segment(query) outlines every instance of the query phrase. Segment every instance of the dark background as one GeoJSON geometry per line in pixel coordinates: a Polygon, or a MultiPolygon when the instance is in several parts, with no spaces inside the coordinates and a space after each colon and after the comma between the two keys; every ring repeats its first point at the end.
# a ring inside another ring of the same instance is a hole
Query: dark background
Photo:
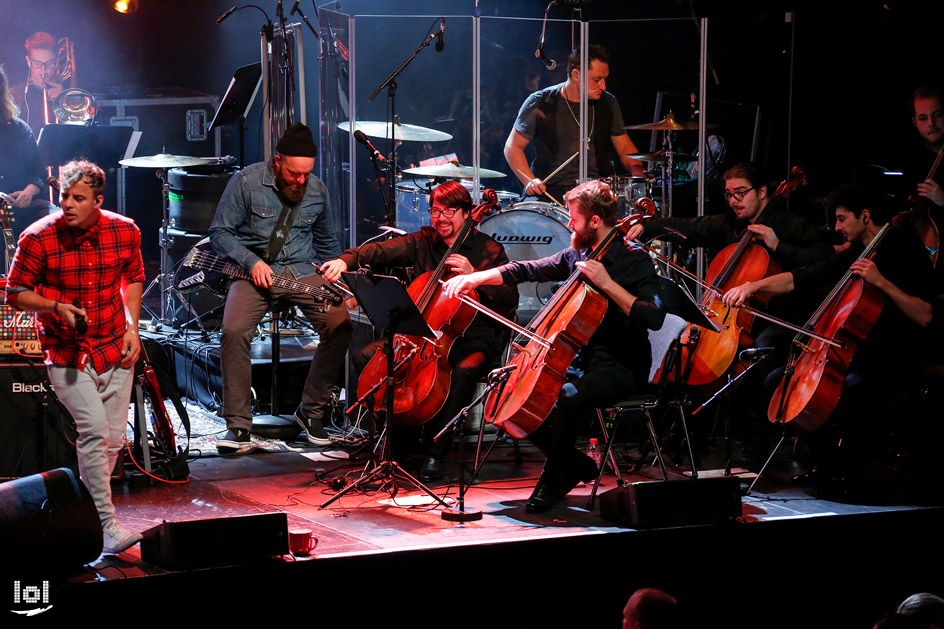
{"type": "MultiPolygon", "coordinates": [[[[708,88],[708,119],[721,123],[731,142],[729,161],[746,158],[755,104],[763,111],[758,157],[779,180],[792,164],[804,164],[810,173],[812,195],[823,194],[867,163],[893,167],[895,148],[914,136],[906,106],[908,96],[920,82],[940,78],[939,35],[944,10],[910,2],[696,2],[597,0],[587,3],[581,17],[594,21],[590,40],[605,44],[613,55],[608,89],[619,97],[626,124],[652,121],[657,91],[678,92],[677,117],[688,119],[687,95],[698,88],[698,24],[693,17],[709,16],[709,54],[713,72],[708,88]],[[607,20],[647,20],[626,24],[607,20]]],[[[13,85],[26,78],[23,41],[37,29],[72,39],[76,50],[78,86],[102,95],[119,88],[137,96],[178,93],[169,88],[221,96],[235,68],[258,60],[262,14],[254,9],[240,10],[218,26],[214,20],[232,5],[232,0],[141,0],[138,12],[124,16],[113,11],[106,0],[0,0],[0,19],[4,25],[0,53],[13,85]]],[[[385,21],[365,21],[358,38],[358,119],[383,119],[385,104],[382,96],[368,106],[366,95],[408,56],[435,15],[465,16],[451,20],[446,52],[439,58],[430,50],[422,53],[427,69],[408,69],[401,81],[398,109],[404,122],[447,129],[457,137],[452,147],[435,147],[431,154],[456,152],[463,164],[471,164],[468,106],[455,107],[455,79],[470,75],[469,18],[477,11],[472,0],[448,2],[355,0],[320,4],[350,15],[430,15],[392,32],[370,32],[385,21]],[[436,88],[448,78],[451,82],[447,94],[436,88]]],[[[542,0],[483,0],[480,4],[484,35],[482,80],[495,118],[484,131],[482,167],[508,171],[499,150],[525,93],[521,73],[536,70],[542,87],[562,80],[571,27],[566,22],[549,25],[547,51],[560,67],[549,73],[533,56],[546,3],[542,0]]],[[[137,155],[151,154],[157,145],[177,154],[210,154],[187,143],[177,126],[151,123],[137,155]]],[[[128,213],[150,231],[161,210],[157,183],[147,174],[148,185],[128,190],[128,213]]],[[[310,122],[314,126],[319,116],[318,42],[305,30],[305,62],[310,122]]],[[[261,98],[257,98],[248,122],[246,163],[261,160],[261,98]]],[[[231,125],[223,130],[223,154],[238,154],[237,130],[231,125]]],[[[377,211],[372,193],[359,191],[358,212],[377,211]]],[[[573,17],[570,7],[557,6],[550,11],[553,21],[573,17]]],[[[632,133],[639,150],[649,150],[649,134],[632,133]]],[[[317,27],[315,4],[309,0],[301,5],[317,27]]],[[[276,3],[270,0],[259,5],[274,17],[276,3]]],[[[694,137],[680,137],[681,146],[692,151],[694,137]]],[[[498,186],[520,192],[511,177],[498,186]]],[[[358,173],[368,173],[368,163],[360,155],[358,173]]],[[[428,155],[407,155],[409,164],[428,155]]]]}

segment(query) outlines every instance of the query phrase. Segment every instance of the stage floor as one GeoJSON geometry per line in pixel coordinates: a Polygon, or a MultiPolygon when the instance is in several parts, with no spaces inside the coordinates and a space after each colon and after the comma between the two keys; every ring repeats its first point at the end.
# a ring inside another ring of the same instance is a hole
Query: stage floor
{"type": "MultiPolygon", "coordinates": [[[[129,529],[142,531],[165,521],[195,520],[277,512],[286,512],[290,528],[311,529],[319,542],[312,556],[178,572],[142,562],[140,547],[103,559],[66,579],[58,593],[61,608],[93,599],[127,603],[160,591],[177,610],[210,612],[230,597],[255,609],[269,609],[273,595],[300,602],[310,592],[311,601],[343,599],[343,605],[326,609],[314,602],[322,619],[351,620],[356,627],[396,618],[418,626],[506,626],[511,627],[618,626],[623,602],[636,587],[657,586],[676,594],[702,626],[795,626],[824,605],[855,607],[803,626],[866,626],[910,593],[944,586],[937,572],[921,576],[920,565],[940,566],[941,500],[929,478],[886,466],[868,465],[866,489],[854,497],[829,489],[802,489],[791,485],[790,476],[804,468],[784,445],[751,495],[742,497],[742,518],[728,524],[636,530],[610,522],[585,508],[591,487],[580,486],[550,513],[527,514],[524,507],[542,468],[539,453],[523,442],[521,464],[516,464],[511,443],[500,442],[466,496],[465,508],[482,510],[482,520],[458,524],[442,520],[440,507],[402,481],[395,496],[386,490],[348,493],[323,510],[318,506],[335,494],[323,481],[331,477],[357,478],[365,461],[349,462],[344,451],[287,445],[242,456],[219,457],[210,448],[190,462],[191,482],[134,489],[116,485],[114,498],[120,519],[129,529]],[[706,622],[700,614],[716,607],[725,610],[722,623],[706,622]],[[805,578],[799,600],[784,582],[805,578]],[[506,585],[523,573],[528,584],[506,585]],[[548,578],[563,570],[569,579],[548,578]],[[907,572],[893,576],[903,565],[907,572]]],[[[457,461],[450,460],[444,481],[430,485],[435,493],[451,501],[456,497],[457,461]]],[[[722,465],[724,453],[716,445],[701,454],[703,478],[722,465]]],[[[640,474],[623,475],[628,482],[659,480],[658,468],[644,467],[640,474]]],[[[671,479],[688,479],[689,464],[670,468],[671,479]]],[[[616,488],[616,478],[607,472],[601,492],[616,488]]],[[[746,488],[754,475],[746,473],[742,484],[746,488]]],[[[408,469],[420,463],[410,458],[408,469]]]]}

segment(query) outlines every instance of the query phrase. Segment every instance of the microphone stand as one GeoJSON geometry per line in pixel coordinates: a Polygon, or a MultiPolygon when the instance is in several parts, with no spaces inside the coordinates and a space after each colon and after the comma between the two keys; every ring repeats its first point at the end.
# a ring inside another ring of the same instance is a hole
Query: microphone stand
{"type": "MultiPolygon", "coordinates": [[[[387,89],[390,106],[390,132],[391,147],[389,163],[389,199],[396,199],[397,153],[397,144],[395,136],[397,121],[395,101],[397,85],[396,79],[422,50],[430,45],[437,35],[431,27],[429,32],[422,42],[403,64],[399,67],[383,82],[374,91],[368,98],[369,102],[373,101],[383,89],[387,89]]],[[[392,207],[388,206],[386,210],[387,214],[386,221],[388,225],[396,227],[396,218],[392,207]]],[[[352,128],[357,125],[352,124],[352,128]]]]}
{"type": "Polygon", "coordinates": [[[481,510],[475,509],[465,510],[465,495],[474,480],[481,465],[474,470],[468,484],[464,484],[465,461],[464,456],[464,441],[462,434],[469,412],[482,401],[490,392],[506,383],[511,372],[499,368],[489,373],[486,387],[481,394],[449,421],[433,439],[434,442],[439,441],[454,425],[459,437],[459,473],[458,484],[458,509],[446,508],[441,511],[441,518],[446,521],[455,522],[464,522],[480,520],[483,516],[481,510]]]}
{"type": "MultiPolygon", "coordinates": [[[[729,377],[728,382],[706,401],[691,413],[692,417],[696,416],[707,406],[720,396],[727,390],[735,386],[755,367],[766,359],[770,355],[770,351],[757,353],[751,361],[750,365],[733,379],[729,377]]],[[[730,425],[730,413],[727,412],[724,423],[724,437],[726,449],[726,463],[724,476],[731,476],[732,457],[731,450],[730,425]]]]}

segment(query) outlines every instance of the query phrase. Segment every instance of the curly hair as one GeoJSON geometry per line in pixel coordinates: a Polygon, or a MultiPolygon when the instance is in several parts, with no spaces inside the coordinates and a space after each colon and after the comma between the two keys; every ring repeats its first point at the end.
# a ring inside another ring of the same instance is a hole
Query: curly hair
{"type": "Polygon", "coordinates": [[[73,160],[64,165],[60,169],[60,185],[62,190],[66,190],[79,181],[81,181],[89,185],[92,191],[96,196],[101,195],[104,189],[105,181],[105,175],[102,169],[95,164],[87,160],[73,160]]]}

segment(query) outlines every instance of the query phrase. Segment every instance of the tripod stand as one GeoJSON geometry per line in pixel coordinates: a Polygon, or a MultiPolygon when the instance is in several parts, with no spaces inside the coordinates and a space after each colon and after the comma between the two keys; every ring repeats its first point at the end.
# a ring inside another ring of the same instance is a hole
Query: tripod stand
{"type": "MultiPolygon", "coordinates": [[[[363,476],[342,489],[332,497],[319,506],[323,509],[341,497],[377,479],[387,479],[395,482],[398,477],[407,481],[430,496],[441,505],[446,506],[445,501],[397,464],[393,457],[392,439],[395,431],[389,430],[393,421],[394,389],[394,377],[396,370],[394,351],[394,339],[398,332],[430,339],[436,338],[412,300],[400,282],[394,277],[360,273],[344,272],[345,281],[364,309],[368,317],[375,326],[384,330],[383,350],[386,360],[386,371],[384,399],[386,427],[386,440],[379,463],[363,476]]],[[[379,383],[365,398],[369,397],[379,387],[379,383]]]]}

